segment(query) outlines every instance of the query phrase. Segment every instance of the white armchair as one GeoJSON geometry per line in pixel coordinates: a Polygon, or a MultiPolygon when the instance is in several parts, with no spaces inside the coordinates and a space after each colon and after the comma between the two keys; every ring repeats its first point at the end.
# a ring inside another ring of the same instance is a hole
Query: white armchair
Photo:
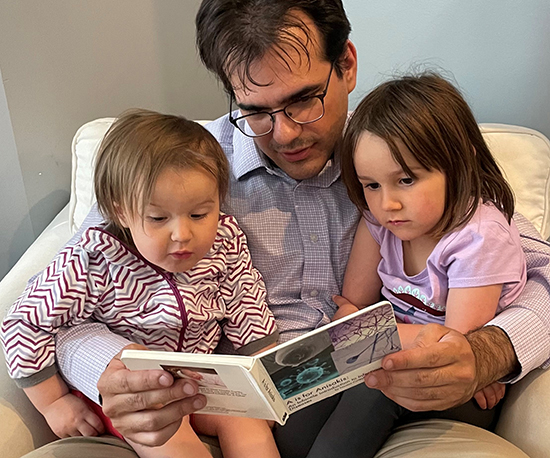
{"type": "MultiPolygon", "coordinates": [[[[25,287],[27,280],[46,266],[55,254],[68,240],[81,224],[93,203],[92,180],[93,159],[101,139],[112,122],[113,118],[104,118],[87,123],[78,130],[72,143],[72,178],[70,202],[55,218],[0,283],[0,320],[25,287]]],[[[546,240],[550,235],[550,141],[539,132],[521,127],[497,124],[484,124],[482,128],[484,135],[516,194],[517,209],[533,222],[546,240]]],[[[550,422],[547,416],[550,409],[550,373],[537,370],[510,388],[497,428],[497,434],[521,449],[532,458],[545,458],[550,456],[550,422]]],[[[4,418],[0,438],[0,458],[16,458],[56,438],[41,416],[9,378],[1,357],[0,364],[0,418],[4,418]]],[[[439,434],[434,426],[434,434],[439,434]]]]}

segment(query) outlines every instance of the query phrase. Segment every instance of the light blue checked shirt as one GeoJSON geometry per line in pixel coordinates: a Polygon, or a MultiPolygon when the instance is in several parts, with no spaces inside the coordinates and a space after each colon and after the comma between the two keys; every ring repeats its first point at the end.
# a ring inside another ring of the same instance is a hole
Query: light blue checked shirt
{"type": "MultiPolygon", "coordinates": [[[[230,163],[231,174],[230,191],[222,211],[235,216],[247,236],[254,266],[262,273],[268,292],[268,303],[275,316],[282,340],[287,340],[329,322],[336,308],[331,299],[332,295],[340,293],[346,265],[359,216],[357,209],[350,202],[340,176],[339,156],[335,156],[316,177],[301,181],[296,181],[271,164],[267,157],[260,152],[253,141],[234,129],[226,116],[206,125],[222,146],[230,163]]],[[[538,366],[550,364],[550,247],[536,238],[536,231],[527,220],[521,217],[516,219],[526,253],[529,275],[536,281],[530,281],[519,299],[490,323],[503,328],[511,338],[522,367],[522,372],[513,382],[538,366]]],[[[125,339],[110,332],[104,324],[88,323],[63,330],[57,336],[57,354],[60,370],[69,382],[92,399],[97,399],[97,381],[110,360],[129,342],[125,339]]],[[[102,221],[95,208],[83,224],[84,228],[102,221]]]]}

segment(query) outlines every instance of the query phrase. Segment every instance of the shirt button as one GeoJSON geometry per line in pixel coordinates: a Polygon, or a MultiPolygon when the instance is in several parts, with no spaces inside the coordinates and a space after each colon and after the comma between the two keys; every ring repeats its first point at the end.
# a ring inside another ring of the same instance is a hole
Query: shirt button
{"type": "Polygon", "coordinates": [[[310,234],[310,240],[314,243],[316,243],[318,240],[318,236],[319,235],[311,233],[313,234],[310,234]]]}
{"type": "Polygon", "coordinates": [[[319,293],[318,290],[313,290],[311,291],[310,292],[310,296],[313,297],[317,297],[319,293]]]}

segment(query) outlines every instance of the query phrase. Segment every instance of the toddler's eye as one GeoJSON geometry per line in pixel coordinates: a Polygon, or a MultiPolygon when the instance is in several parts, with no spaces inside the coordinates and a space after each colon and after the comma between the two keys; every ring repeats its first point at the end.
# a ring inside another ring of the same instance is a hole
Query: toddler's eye
{"type": "Polygon", "coordinates": [[[200,214],[193,214],[192,213],[191,218],[197,220],[205,218],[207,215],[207,213],[204,213],[200,214]]]}
{"type": "Polygon", "coordinates": [[[410,177],[405,177],[400,180],[401,184],[408,185],[412,185],[414,183],[414,179],[410,177]]]}
{"type": "Polygon", "coordinates": [[[147,219],[148,221],[153,222],[161,222],[166,220],[166,217],[158,216],[148,216],[147,219]]]}

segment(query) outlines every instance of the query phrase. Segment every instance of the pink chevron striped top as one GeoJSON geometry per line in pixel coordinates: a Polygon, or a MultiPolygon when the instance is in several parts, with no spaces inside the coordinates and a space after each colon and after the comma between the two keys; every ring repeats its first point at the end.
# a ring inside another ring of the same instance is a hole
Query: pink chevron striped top
{"type": "Polygon", "coordinates": [[[79,243],[60,252],[51,263],[25,290],[9,311],[2,325],[2,342],[10,375],[22,386],[30,386],[41,381],[39,373],[55,365],[55,335],[60,326],[74,326],[91,319],[105,323],[115,332],[149,348],[176,351],[210,353],[215,349],[223,332],[241,353],[253,352],[277,340],[278,334],[273,316],[267,307],[264,283],[260,274],[252,265],[245,236],[232,216],[221,214],[217,236],[210,252],[188,272],[174,274],[166,272],[151,264],[101,227],[91,228],[85,231],[79,243]]]}

